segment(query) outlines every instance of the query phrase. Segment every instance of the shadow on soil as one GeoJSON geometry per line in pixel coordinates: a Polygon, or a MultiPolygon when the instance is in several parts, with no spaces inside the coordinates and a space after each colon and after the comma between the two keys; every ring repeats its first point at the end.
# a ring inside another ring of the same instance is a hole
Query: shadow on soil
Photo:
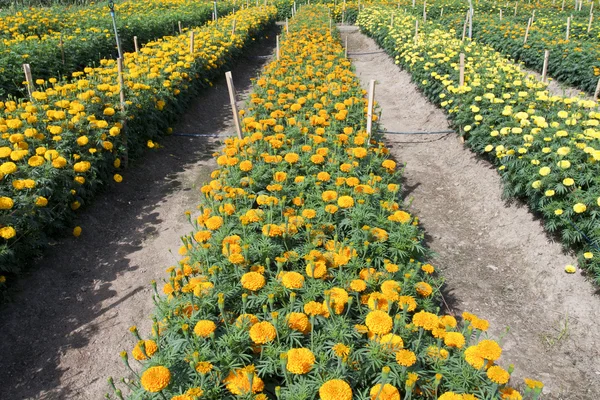
{"type": "MultiPolygon", "coordinates": [[[[76,349],[87,354],[89,344],[102,340],[103,335],[116,334],[109,331],[117,312],[114,308],[148,286],[148,282],[133,282],[126,293],[117,293],[112,284],[125,272],[137,270],[146,266],[131,264],[128,256],[140,250],[145,239],[159,234],[157,227],[162,221],[156,209],[174,192],[183,190],[179,174],[199,161],[210,159],[219,144],[214,140],[203,137],[170,136],[161,141],[161,149],[146,152],[143,158],[126,170],[124,182],[118,186],[111,185],[98,195],[94,203],[80,214],[79,224],[84,228],[80,238],[61,238],[48,249],[41,258],[33,262],[28,273],[16,283],[12,303],[3,305],[0,310],[0,397],[8,399],[37,398],[67,399],[77,397],[68,386],[62,386],[61,378],[67,369],[60,367],[61,356],[68,350],[76,349]],[[94,320],[108,312],[109,323],[100,325],[94,320]],[[55,394],[58,387],[60,394],[47,395],[46,391],[53,390],[55,394]]],[[[180,133],[224,134],[232,130],[227,122],[232,119],[226,83],[222,78],[195,100],[173,131],[180,133]]],[[[259,40],[236,64],[232,71],[238,94],[251,88],[250,78],[256,77],[273,52],[275,34],[268,33],[268,39],[259,40]]],[[[107,379],[105,376],[88,377],[83,364],[81,370],[70,374],[87,382],[107,379]]],[[[194,182],[196,187],[203,182],[194,182]]]]}

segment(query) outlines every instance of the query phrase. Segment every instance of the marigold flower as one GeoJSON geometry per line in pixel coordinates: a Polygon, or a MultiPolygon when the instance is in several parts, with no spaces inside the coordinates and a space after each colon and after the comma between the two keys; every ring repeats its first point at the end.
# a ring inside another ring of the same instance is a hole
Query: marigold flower
{"type": "Polygon", "coordinates": [[[342,208],[349,208],[353,206],[354,206],[354,199],[350,196],[340,196],[337,202],[338,206],[342,208]]]}
{"type": "Polygon", "coordinates": [[[477,348],[481,357],[487,360],[494,361],[498,360],[502,353],[502,348],[493,340],[487,339],[483,340],[477,344],[477,348]]]}
{"type": "MultiPolygon", "coordinates": [[[[501,397],[502,400],[522,400],[522,396],[518,391],[513,388],[507,387],[505,387],[500,389],[500,393],[501,397]]],[[[476,399],[473,395],[472,399],[476,400],[476,399]]]]}
{"type": "Polygon", "coordinates": [[[501,385],[505,384],[509,381],[510,377],[510,374],[505,370],[499,366],[494,366],[490,367],[487,371],[487,375],[490,380],[495,383],[501,385]]]}
{"type": "Polygon", "coordinates": [[[249,334],[252,341],[256,344],[265,344],[270,342],[275,339],[277,334],[276,329],[274,325],[267,321],[263,321],[255,324],[251,327],[249,334]]]}
{"type": "Polygon", "coordinates": [[[417,307],[417,303],[413,296],[400,296],[399,300],[398,298],[398,303],[401,310],[405,310],[405,309],[410,312],[414,311],[417,307]]]}
{"type": "Polygon", "coordinates": [[[335,355],[340,358],[345,359],[347,358],[350,352],[350,348],[342,343],[338,343],[332,347],[332,349],[335,355]]]}
{"type": "Polygon", "coordinates": [[[440,397],[439,395],[438,400],[463,400],[463,396],[461,394],[457,394],[453,392],[444,392],[440,397]]]}
{"type": "Polygon", "coordinates": [[[413,315],[412,321],[415,326],[420,327],[426,330],[432,331],[434,329],[438,327],[439,323],[439,317],[435,314],[423,311],[421,311],[413,315]]]}
{"type": "Polygon", "coordinates": [[[295,349],[290,349],[287,353],[287,362],[286,369],[290,372],[297,374],[305,374],[309,372],[312,368],[316,360],[314,355],[310,349],[304,348],[299,348],[295,349]]]}
{"type": "Polygon", "coordinates": [[[479,350],[477,346],[469,346],[464,353],[465,360],[469,364],[474,368],[478,370],[484,366],[485,361],[483,357],[481,357],[479,350]]]}
{"type": "Polygon", "coordinates": [[[287,323],[290,328],[297,331],[307,334],[311,329],[311,325],[309,321],[308,316],[303,313],[293,312],[287,315],[287,323]]]}
{"type": "Polygon", "coordinates": [[[212,363],[204,361],[203,362],[199,362],[197,363],[195,368],[198,373],[202,374],[206,374],[212,371],[213,367],[212,363]]]}
{"type": "Polygon", "coordinates": [[[383,384],[383,389],[380,383],[371,388],[370,393],[370,400],[400,400],[400,394],[397,388],[389,384],[383,384]]]}
{"type": "Polygon", "coordinates": [[[319,392],[320,400],[352,400],[352,390],[349,384],[342,380],[338,379],[334,379],[326,382],[319,388],[319,392]]]}
{"type": "Polygon", "coordinates": [[[421,270],[428,274],[433,274],[434,270],[435,270],[434,267],[430,264],[424,264],[421,268],[421,270]]]}
{"type": "Polygon", "coordinates": [[[0,210],[7,210],[12,208],[14,204],[14,202],[11,198],[7,197],[0,197],[0,210]]]}
{"type": "Polygon", "coordinates": [[[259,320],[255,315],[251,314],[242,314],[236,318],[236,326],[240,328],[246,325],[246,324],[250,326],[251,326],[258,322],[259,320]]]}
{"type": "Polygon", "coordinates": [[[252,291],[256,291],[260,289],[265,286],[266,281],[264,276],[257,272],[248,272],[243,275],[241,279],[241,283],[244,288],[252,291]]]}
{"type": "Polygon", "coordinates": [[[587,210],[587,206],[585,204],[581,203],[577,203],[573,206],[573,210],[577,213],[582,213],[586,211],[587,210]]]}
{"type": "Polygon", "coordinates": [[[205,338],[209,337],[216,329],[216,325],[213,321],[207,320],[201,320],[196,323],[196,324],[194,328],[194,333],[198,336],[205,338]]]}
{"type": "Polygon", "coordinates": [[[408,223],[411,219],[411,215],[408,213],[400,210],[395,212],[392,215],[388,216],[388,220],[397,222],[402,223],[408,223]]]}
{"type": "Polygon", "coordinates": [[[535,380],[528,378],[524,378],[524,381],[527,387],[528,387],[531,389],[542,389],[544,386],[544,384],[540,381],[535,380]]]}
{"type": "Polygon", "coordinates": [[[323,192],[321,197],[323,201],[328,202],[335,201],[337,198],[338,197],[337,192],[330,190],[326,190],[328,191],[323,192]]]}
{"type": "Polygon", "coordinates": [[[323,310],[323,304],[318,302],[312,301],[304,305],[304,311],[308,316],[322,315],[324,311],[323,310]]]}
{"type": "Polygon", "coordinates": [[[137,361],[146,360],[149,356],[151,357],[158,349],[155,341],[151,340],[144,340],[144,350],[143,352],[138,342],[132,351],[132,355],[137,361]]]}
{"type": "Polygon", "coordinates": [[[230,371],[229,375],[223,380],[227,388],[232,394],[237,395],[247,394],[251,391],[255,394],[261,392],[264,388],[264,383],[261,378],[254,373],[254,366],[250,365],[241,369],[230,371]],[[253,374],[252,381],[252,389],[250,386],[250,381],[247,374],[253,374]]]}
{"type": "Polygon", "coordinates": [[[428,283],[424,282],[418,282],[415,286],[416,291],[420,296],[427,297],[431,295],[433,290],[432,289],[432,288],[428,283]]]}
{"type": "Polygon", "coordinates": [[[281,278],[283,286],[289,289],[299,289],[303,287],[304,283],[304,277],[298,272],[291,271],[283,273],[281,278]]]}
{"type": "Polygon", "coordinates": [[[241,171],[247,172],[252,170],[253,166],[252,162],[248,160],[245,160],[238,164],[241,171]]]}
{"type": "Polygon", "coordinates": [[[379,340],[379,343],[386,347],[388,350],[393,351],[397,351],[401,349],[404,345],[403,341],[401,337],[397,335],[392,333],[388,333],[388,334],[381,336],[379,340]]]}
{"type": "Polygon", "coordinates": [[[405,349],[402,349],[397,352],[396,353],[396,360],[398,364],[405,367],[409,367],[415,364],[417,359],[415,353],[409,350],[405,349]]]}
{"type": "Polygon", "coordinates": [[[365,323],[369,330],[374,333],[380,335],[384,335],[390,332],[393,326],[393,321],[391,317],[386,312],[379,310],[369,312],[366,317],[365,323]]]}
{"type": "Polygon", "coordinates": [[[444,343],[446,346],[458,348],[462,348],[465,344],[465,337],[459,332],[447,332],[444,337],[444,343]]]}
{"type": "Polygon", "coordinates": [[[171,379],[171,374],[168,368],[161,366],[155,366],[149,368],[142,374],[141,379],[141,385],[146,391],[155,393],[161,391],[166,388],[169,384],[171,379]]]}
{"type": "Polygon", "coordinates": [[[366,290],[367,284],[366,286],[366,282],[361,279],[356,279],[350,282],[350,288],[352,291],[359,292],[359,293],[365,290],[366,290]]]}

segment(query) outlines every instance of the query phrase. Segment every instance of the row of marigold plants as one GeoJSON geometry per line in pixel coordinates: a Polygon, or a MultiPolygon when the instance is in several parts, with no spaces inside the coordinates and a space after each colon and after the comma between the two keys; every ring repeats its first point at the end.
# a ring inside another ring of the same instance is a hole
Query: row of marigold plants
{"type": "MultiPolygon", "coordinates": [[[[533,211],[543,216],[545,227],[550,233],[558,235],[565,246],[578,252],[580,265],[589,271],[597,283],[600,283],[600,182],[598,178],[600,171],[600,133],[598,126],[600,119],[596,102],[579,98],[569,98],[552,95],[547,91],[547,85],[525,74],[520,67],[491,48],[474,41],[460,41],[453,30],[448,31],[434,23],[422,27],[415,39],[414,18],[392,9],[374,7],[359,15],[358,22],[363,30],[373,37],[396,59],[396,63],[407,69],[415,82],[434,103],[445,109],[453,122],[465,136],[469,146],[495,164],[503,179],[506,196],[524,199],[533,211]],[[459,85],[459,53],[465,53],[465,85],[459,85]],[[393,26],[389,25],[392,13],[396,13],[393,26]]],[[[574,272],[574,266],[568,266],[568,272],[574,272]]]]}
{"type": "MultiPolygon", "coordinates": [[[[50,78],[60,76],[68,76],[88,66],[95,65],[102,58],[118,57],[114,31],[108,5],[96,5],[95,6],[75,7],[31,8],[0,19],[0,27],[7,35],[0,41],[0,99],[5,99],[10,96],[22,97],[27,94],[22,64],[26,63],[30,64],[32,75],[39,84],[50,78]]],[[[177,34],[179,21],[184,29],[199,26],[212,18],[214,7],[212,1],[195,2],[187,0],[172,0],[166,1],[146,0],[142,2],[125,1],[115,5],[116,20],[122,51],[134,51],[134,35],[140,46],[163,36],[177,34]]],[[[229,14],[232,10],[232,3],[220,1],[217,6],[218,16],[229,14]]]]}
{"type": "MultiPolygon", "coordinates": [[[[191,98],[218,76],[273,22],[277,10],[273,7],[245,9],[196,29],[193,51],[191,53],[189,35],[170,36],[148,43],[137,53],[125,53],[123,67],[125,110],[121,110],[117,62],[104,58],[98,67],[88,67],[69,80],[50,79],[33,92],[33,101],[9,101],[0,103],[0,274],[5,282],[7,272],[14,276],[22,266],[42,249],[50,236],[64,231],[70,226],[75,211],[90,201],[97,190],[113,181],[122,182],[123,176],[119,172],[124,157],[138,157],[146,147],[155,147],[155,141],[170,130],[169,125],[182,111],[191,98]],[[232,35],[234,20],[236,31],[232,35]]],[[[77,226],[73,232],[77,237],[82,231],[77,226]]]]}
{"type": "MultiPolygon", "coordinates": [[[[466,312],[460,322],[453,316],[439,314],[440,281],[433,266],[425,261],[428,254],[417,218],[401,208],[399,172],[379,134],[369,135],[365,129],[368,102],[335,31],[331,32],[326,7],[305,5],[291,22],[281,44],[280,59],[270,63],[256,81],[243,118],[243,139],[229,138],[216,156],[218,167],[201,189],[202,199],[197,211],[188,214],[193,233],[184,237],[179,264],[169,267],[161,295],[155,282],[153,331],[143,336],[134,325],[130,330],[137,344],[120,355],[134,379],[126,380],[130,399],[295,399],[347,400],[452,399],[521,399],[523,395],[508,385],[512,368],[498,365],[502,350],[498,342],[487,337],[488,321],[466,312]]],[[[542,383],[527,379],[525,391],[535,398],[541,393],[542,383]]],[[[115,399],[124,397],[111,378],[115,399]]]]}

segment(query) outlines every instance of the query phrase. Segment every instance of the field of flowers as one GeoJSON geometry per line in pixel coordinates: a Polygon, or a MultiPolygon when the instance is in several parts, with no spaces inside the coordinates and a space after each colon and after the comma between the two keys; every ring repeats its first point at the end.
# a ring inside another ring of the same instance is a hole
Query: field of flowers
{"type": "MultiPolygon", "coordinates": [[[[73,229],[70,224],[75,210],[86,204],[100,187],[112,181],[121,182],[123,178],[119,171],[123,157],[137,156],[148,145],[168,131],[169,124],[178,116],[190,98],[217,76],[269,25],[274,23],[275,7],[251,7],[194,30],[195,45],[191,54],[188,34],[168,36],[147,44],[137,53],[124,53],[124,72],[125,112],[120,112],[118,69],[115,60],[102,59],[99,67],[88,67],[68,80],[51,79],[35,88],[34,101],[0,101],[0,254],[0,273],[17,273],[20,267],[46,244],[48,236],[59,230],[73,229]],[[232,34],[234,18],[237,30],[232,34]]],[[[77,237],[81,232],[77,226],[73,232],[77,237]]]]}
{"type": "MultiPolygon", "coordinates": [[[[183,239],[179,264],[168,268],[162,296],[154,282],[156,308],[152,333],[143,337],[134,326],[130,330],[137,341],[131,353],[124,351],[121,356],[136,378],[127,384],[130,399],[320,399],[324,400],[377,399],[522,399],[522,395],[508,385],[512,369],[496,364],[503,351],[497,342],[487,337],[488,321],[466,312],[463,323],[448,315],[438,314],[439,282],[433,266],[425,262],[428,254],[417,218],[400,208],[400,175],[379,134],[369,138],[365,131],[366,99],[336,32],[330,33],[328,13],[323,6],[304,6],[290,23],[289,34],[283,36],[280,60],[273,61],[255,82],[248,109],[243,115],[244,139],[230,138],[216,156],[219,167],[201,190],[203,197],[197,212],[188,216],[194,231],[183,239]],[[138,372],[137,361],[143,363],[142,371],[138,372]]],[[[526,397],[538,398],[542,383],[526,379],[526,397]]],[[[118,388],[110,398],[124,398],[118,388]]]]}
{"type": "Polygon", "coordinates": [[[415,18],[393,9],[373,7],[360,14],[358,22],[363,30],[376,39],[411,74],[414,81],[433,102],[446,109],[453,122],[465,135],[467,142],[474,151],[487,157],[496,165],[504,181],[506,195],[520,198],[527,202],[532,210],[543,217],[547,231],[557,234],[565,245],[578,251],[580,266],[588,270],[596,281],[600,283],[600,165],[600,133],[597,128],[600,120],[596,102],[550,95],[546,89],[546,85],[525,75],[520,68],[490,47],[474,42],[463,42],[456,38],[456,32],[444,30],[439,24],[429,24],[420,30],[417,41],[414,36],[415,18]],[[465,53],[465,86],[459,86],[459,55],[465,53]],[[393,26],[389,25],[392,13],[396,15],[393,26]]]}
{"type": "MultiPolygon", "coordinates": [[[[0,12],[0,99],[5,99],[7,95],[22,96],[26,94],[22,64],[29,62],[34,79],[45,80],[62,75],[68,76],[72,73],[95,64],[102,58],[108,58],[117,54],[113,28],[108,6],[103,3],[98,5],[79,7],[28,8],[14,12],[0,12]]],[[[185,28],[200,26],[212,18],[213,1],[167,0],[147,0],[141,1],[125,1],[115,4],[117,23],[123,51],[134,51],[133,37],[137,36],[140,45],[163,36],[177,33],[179,20],[185,28]]],[[[231,12],[233,6],[231,2],[219,1],[217,6],[219,15],[225,15],[231,12]]]]}
{"type": "MultiPolygon", "coordinates": [[[[589,5],[581,11],[573,10],[573,2],[563,11],[559,10],[561,6],[547,2],[541,4],[518,3],[517,15],[514,15],[514,3],[508,6],[494,2],[478,2],[475,6],[472,37],[479,42],[487,44],[512,59],[523,62],[526,66],[541,73],[544,59],[544,51],[549,49],[548,75],[562,82],[576,87],[593,95],[600,78],[600,60],[598,56],[600,52],[600,21],[593,19],[588,34],[589,16],[589,5]],[[527,42],[525,36],[528,20],[535,13],[533,22],[527,33],[527,42]],[[566,40],[567,20],[570,16],[569,40],[566,40]],[[504,15],[500,21],[500,8],[504,15]]],[[[437,2],[427,7],[428,19],[436,21],[441,25],[453,27],[458,37],[462,37],[468,3],[450,0],[437,2]]],[[[420,7],[406,9],[416,16],[422,15],[422,2],[420,7]]]]}

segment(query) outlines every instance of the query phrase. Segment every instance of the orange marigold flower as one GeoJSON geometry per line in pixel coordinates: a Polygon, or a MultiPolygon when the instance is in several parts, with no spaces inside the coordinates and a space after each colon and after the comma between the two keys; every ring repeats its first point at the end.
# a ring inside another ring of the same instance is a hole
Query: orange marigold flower
{"type": "Polygon", "coordinates": [[[199,362],[197,363],[195,368],[198,373],[202,374],[206,374],[212,371],[213,367],[212,363],[204,361],[203,362],[199,362]]]}
{"type": "Polygon", "coordinates": [[[141,379],[141,385],[146,391],[155,393],[161,391],[166,388],[169,384],[171,379],[171,374],[168,368],[161,366],[155,366],[149,368],[142,374],[141,379]]]}
{"type": "Polygon", "coordinates": [[[420,296],[427,297],[431,295],[433,290],[432,289],[432,288],[428,283],[424,282],[418,282],[415,286],[416,291],[420,296]]]}
{"type": "Polygon", "coordinates": [[[196,324],[194,328],[194,333],[198,336],[205,338],[209,337],[216,329],[216,325],[213,321],[207,320],[201,320],[196,323],[196,324]]]}
{"type": "Polygon", "coordinates": [[[478,318],[476,318],[471,321],[471,323],[472,327],[479,330],[483,331],[487,331],[487,330],[489,327],[489,323],[487,320],[478,318]]]}
{"type": "Polygon", "coordinates": [[[415,299],[411,296],[400,296],[398,300],[398,303],[401,310],[405,310],[405,309],[410,312],[414,311],[417,307],[417,304],[415,299]]]}
{"type": "Polygon", "coordinates": [[[540,381],[535,380],[528,378],[524,378],[524,381],[526,385],[527,386],[531,389],[542,389],[544,386],[544,384],[540,381]]]}
{"type": "Polygon", "coordinates": [[[465,344],[465,337],[459,332],[447,332],[445,336],[444,337],[444,343],[446,346],[458,348],[462,348],[465,344]]]}
{"type": "Polygon", "coordinates": [[[356,279],[350,282],[350,288],[352,291],[359,292],[359,293],[365,290],[366,290],[367,284],[366,286],[366,282],[361,279],[356,279]]]}
{"type": "Polygon", "coordinates": [[[180,394],[182,395],[177,395],[172,397],[171,400],[193,400],[193,398],[188,394],[180,394]]]}
{"type": "Polygon", "coordinates": [[[407,223],[411,220],[411,216],[409,213],[400,210],[389,216],[388,215],[388,220],[401,223],[407,223]]]}
{"type": "Polygon", "coordinates": [[[415,326],[420,327],[426,330],[432,331],[434,329],[438,327],[439,323],[439,317],[435,314],[423,311],[421,311],[413,315],[412,321],[415,326]]]}
{"type": "Polygon", "coordinates": [[[140,343],[136,344],[136,345],[132,351],[132,355],[135,359],[139,361],[147,359],[147,356],[151,357],[158,349],[156,342],[152,340],[144,340],[144,352],[141,348],[140,343]]]}
{"type": "Polygon", "coordinates": [[[334,201],[336,200],[338,196],[336,191],[328,190],[326,191],[324,191],[321,196],[323,201],[328,202],[334,201]]]}
{"type": "Polygon", "coordinates": [[[236,325],[239,329],[245,326],[248,326],[248,328],[258,322],[259,320],[255,315],[251,314],[242,314],[236,318],[236,325]]]}
{"type": "Polygon", "coordinates": [[[487,370],[487,375],[488,377],[491,381],[500,385],[506,384],[509,380],[510,378],[510,374],[505,370],[501,367],[496,365],[491,367],[487,370]]]}
{"type": "Polygon", "coordinates": [[[316,360],[314,355],[310,349],[304,348],[299,348],[295,349],[290,349],[287,353],[287,362],[286,369],[290,372],[296,374],[305,374],[309,372],[312,368],[316,360]]]}
{"type": "Polygon", "coordinates": [[[389,172],[393,172],[394,171],[396,167],[396,163],[392,160],[388,159],[388,160],[383,161],[382,166],[388,170],[389,172]]]}
{"type": "Polygon", "coordinates": [[[212,236],[212,233],[209,231],[198,231],[194,234],[194,238],[197,242],[202,243],[204,243],[208,241],[212,236]]]}
{"type": "Polygon", "coordinates": [[[469,364],[474,368],[478,370],[484,366],[485,360],[480,354],[477,346],[469,346],[464,353],[465,360],[469,364]]]}
{"type": "Polygon", "coordinates": [[[303,287],[304,283],[304,277],[298,272],[291,271],[289,272],[284,272],[281,278],[283,286],[289,289],[299,289],[303,287]]]}
{"type": "Polygon", "coordinates": [[[409,367],[415,364],[417,359],[415,354],[411,351],[406,349],[401,349],[403,350],[399,350],[396,354],[396,360],[398,364],[405,367],[409,367]]]}
{"type": "Polygon", "coordinates": [[[502,353],[502,349],[498,343],[493,340],[488,339],[480,341],[477,346],[480,356],[486,360],[495,361],[499,359],[502,353]]]}
{"type": "Polygon", "coordinates": [[[522,400],[522,396],[518,391],[513,388],[507,387],[500,389],[501,399],[506,400],[522,400]]]}
{"type": "Polygon", "coordinates": [[[251,327],[249,334],[252,341],[256,344],[265,344],[270,342],[275,339],[277,334],[276,329],[274,325],[267,321],[263,321],[255,324],[251,327]]]}
{"type": "Polygon", "coordinates": [[[288,326],[292,329],[307,334],[311,329],[311,325],[309,321],[308,316],[303,313],[293,312],[287,315],[287,320],[288,326]]]}
{"type": "Polygon", "coordinates": [[[205,221],[205,225],[208,229],[212,230],[216,230],[220,228],[222,226],[223,222],[223,218],[219,216],[214,216],[209,218],[205,221]]]}
{"type": "Polygon", "coordinates": [[[390,332],[393,326],[393,321],[391,317],[386,312],[378,310],[368,312],[365,323],[369,330],[374,333],[380,335],[384,335],[390,332]]]}
{"type": "Polygon", "coordinates": [[[424,264],[421,268],[421,270],[428,274],[432,274],[433,273],[435,269],[434,268],[431,264],[424,264]]]}
{"type": "Polygon", "coordinates": [[[379,343],[386,347],[388,350],[393,351],[397,351],[401,349],[404,345],[402,338],[398,335],[391,333],[387,333],[389,334],[384,335],[379,339],[379,343]]]}
{"type": "Polygon", "coordinates": [[[255,394],[261,392],[264,388],[264,383],[261,378],[254,373],[254,366],[250,365],[241,369],[230,371],[229,375],[223,380],[227,388],[232,394],[237,395],[247,394],[251,391],[255,394]],[[249,375],[252,375],[252,389],[250,386],[250,382],[249,375]]]}
{"type": "Polygon", "coordinates": [[[348,303],[349,295],[344,289],[335,287],[326,292],[330,295],[330,305],[333,309],[337,315],[342,313],[346,304],[348,303]]]}
{"type": "Polygon", "coordinates": [[[253,166],[252,162],[248,160],[244,160],[246,161],[242,161],[239,165],[240,170],[246,172],[252,170],[253,166]]]}
{"type": "Polygon", "coordinates": [[[342,343],[338,343],[332,347],[332,349],[335,355],[340,358],[345,359],[347,358],[350,352],[350,348],[342,343]]]}
{"type": "Polygon", "coordinates": [[[370,393],[370,400],[400,400],[400,394],[397,388],[389,384],[384,384],[382,389],[381,384],[378,384],[371,388],[370,393]]]}
{"type": "Polygon", "coordinates": [[[463,400],[463,396],[461,394],[457,394],[453,392],[447,392],[438,397],[438,400],[463,400]]]}
{"type": "Polygon", "coordinates": [[[323,313],[323,304],[318,302],[312,301],[304,305],[304,311],[307,315],[311,316],[322,315],[323,313]]]}
{"type": "Polygon", "coordinates": [[[349,384],[342,380],[338,379],[334,379],[326,382],[319,388],[319,392],[320,400],[352,400],[352,390],[349,384]]]}
{"type": "Polygon", "coordinates": [[[338,203],[338,206],[342,208],[349,208],[354,206],[354,199],[350,196],[340,196],[337,203],[338,203]]]}
{"type": "Polygon", "coordinates": [[[265,277],[261,274],[257,272],[248,272],[243,275],[241,279],[241,283],[244,288],[248,290],[255,291],[259,290],[264,286],[266,282],[265,277]]]}

